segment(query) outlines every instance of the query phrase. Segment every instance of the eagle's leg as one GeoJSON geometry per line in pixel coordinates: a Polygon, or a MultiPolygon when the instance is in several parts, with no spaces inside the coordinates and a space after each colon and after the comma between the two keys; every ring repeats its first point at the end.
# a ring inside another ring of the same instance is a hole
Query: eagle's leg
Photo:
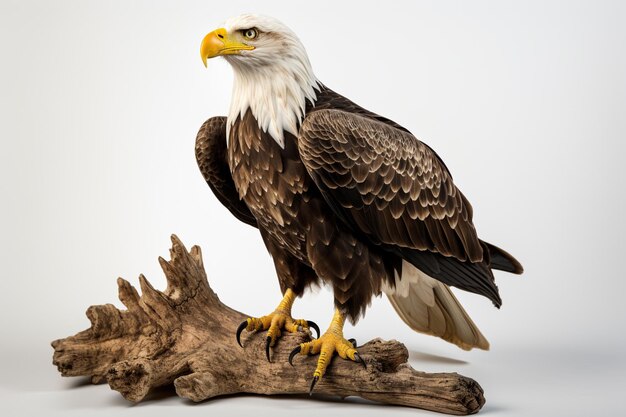
{"type": "Polygon", "coordinates": [[[289,360],[292,365],[292,359],[296,354],[311,355],[319,354],[319,357],[310,388],[311,394],[315,385],[321,377],[323,377],[333,355],[336,352],[341,358],[359,362],[365,367],[365,363],[358,353],[355,347],[356,343],[355,339],[346,340],[343,335],[343,328],[345,321],[345,317],[337,308],[330,325],[327,331],[320,337],[310,342],[302,343],[291,352],[289,360]]]}
{"type": "Polygon", "coordinates": [[[266,347],[266,355],[269,362],[270,360],[270,347],[274,346],[278,338],[280,338],[282,329],[293,333],[305,329],[314,328],[319,336],[320,332],[319,328],[314,322],[301,319],[293,319],[291,315],[291,309],[296,296],[295,292],[291,289],[287,289],[282,300],[274,311],[268,315],[257,318],[249,318],[245,321],[241,323],[237,330],[236,336],[238,344],[241,346],[240,336],[244,329],[248,331],[254,331],[267,330],[266,347]]]}

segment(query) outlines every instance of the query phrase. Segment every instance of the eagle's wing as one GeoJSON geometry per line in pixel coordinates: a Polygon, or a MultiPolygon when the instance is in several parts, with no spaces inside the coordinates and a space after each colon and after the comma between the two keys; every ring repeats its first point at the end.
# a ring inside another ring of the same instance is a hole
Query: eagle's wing
{"type": "Polygon", "coordinates": [[[226,117],[214,117],[207,120],[201,127],[197,135],[195,149],[197,163],[204,178],[220,202],[239,220],[257,228],[256,220],[245,203],[240,199],[231,175],[227,160],[226,117]]]}
{"type": "Polygon", "coordinates": [[[318,110],[308,114],[299,131],[298,145],[303,162],[324,197],[336,213],[351,229],[371,242],[397,254],[419,268],[422,272],[447,284],[487,296],[498,306],[502,303],[489,266],[489,251],[478,238],[472,222],[472,207],[453,183],[451,176],[434,151],[407,132],[373,119],[339,110],[318,110]]]}

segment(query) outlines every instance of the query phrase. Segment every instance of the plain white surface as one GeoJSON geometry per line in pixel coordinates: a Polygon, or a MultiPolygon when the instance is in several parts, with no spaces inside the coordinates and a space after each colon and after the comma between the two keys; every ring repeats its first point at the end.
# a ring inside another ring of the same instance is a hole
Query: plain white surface
{"type": "MultiPolygon", "coordinates": [[[[362,105],[401,123],[439,152],[475,209],[475,223],[481,237],[513,252],[527,268],[523,277],[496,274],[504,304],[499,312],[485,298],[456,292],[492,344],[491,352],[464,352],[438,339],[413,333],[398,319],[386,299],[376,299],[365,318],[345,333],[363,342],[377,336],[402,340],[410,349],[412,366],[425,371],[457,371],[479,380],[488,398],[483,414],[497,416],[619,416],[626,368],[624,249],[625,205],[623,158],[626,133],[625,3],[616,2],[447,2],[244,2],[64,1],[1,1],[0,6],[0,167],[1,277],[0,410],[6,416],[127,415],[317,415],[321,413],[421,415],[427,412],[349,402],[323,402],[289,398],[233,397],[194,405],[163,392],[134,407],[106,387],[85,385],[80,380],[62,379],[51,365],[50,341],[73,334],[89,325],[83,313],[89,305],[116,301],[116,276],[132,280],[142,271],[158,289],[166,285],[155,258],[167,254],[170,233],[176,233],[188,245],[201,245],[211,285],[225,303],[253,315],[263,314],[274,308],[279,296],[273,266],[256,231],[235,220],[213,196],[196,168],[193,147],[198,126],[209,116],[227,114],[233,73],[225,62],[213,59],[205,70],[197,53],[202,37],[229,16],[252,10],[277,17],[292,27],[304,42],[319,80],[362,105]]],[[[326,325],[332,314],[332,294],[324,289],[297,302],[293,314],[326,325]]]]}

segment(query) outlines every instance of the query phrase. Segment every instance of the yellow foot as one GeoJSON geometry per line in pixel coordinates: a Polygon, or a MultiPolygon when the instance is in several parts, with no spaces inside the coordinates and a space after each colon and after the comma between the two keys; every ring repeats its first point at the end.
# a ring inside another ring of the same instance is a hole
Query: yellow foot
{"type": "Polygon", "coordinates": [[[271,362],[270,357],[270,347],[274,346],[276,342],[281,336],[283,330],[293,333],[311,328],[315,329],[319,338],[320,331],[318,326],[313,322],[300,319],[296,320],[291,317],[291,308],[295,295],[289,288],[283,299],[275,311],[268,315],[257,318],[249,318],[242,322],[239,326],[236,333],[236,338],[239,345],[243,347],[240,337],[243,330],[252,331],[263,331],[267,330],[266,346],[265,347],[267,359],[271,362]]]}
{"type": "Polygon", "coordinates": [[[332,357],[335,352],[343,359],[348,359],[362,364],[366,369],[366,363],[360,356],[355,348],[356,342],[354,339],[346,340],[343,336],[343,330],[342,332],[344,318],[337,310],[335,316],[328,330],[319,338],[310,342],[302,343],[293,350],[289,356],[289,363],[293,366],[292,361],[296,354],[309,355],[319,354],[319,358],[317,364],[310,387],[309,393],[312,393],[315,385],[324,375],[332,357]]]}
{"type": "Polygon", "coordinates": [[[316,330],[319,337],[319,328],[314,322],[301,319],[295,320],[290,315],[275,311],[268,315],[257,318],[249,318],[245,321],[241,323],[237,330],[237,342],[243,347],[240,340],[240,336],[243,330],[252,331],[268,330],[268,334],[266,340],[266,354],[267,358],[271,363],[270,356],[270,347],[274,346],[278,338],[281,337],[283,329],[293,333],[307,329],[312,328],[316,330]]]}

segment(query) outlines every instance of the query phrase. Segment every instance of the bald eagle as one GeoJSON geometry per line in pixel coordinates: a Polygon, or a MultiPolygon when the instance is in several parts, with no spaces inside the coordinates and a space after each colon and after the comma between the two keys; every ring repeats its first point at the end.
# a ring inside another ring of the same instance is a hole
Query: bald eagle
{"type": "Polygon", "coordinates": [[[202,127],[195,142],[198,165],[215,195],[238,219],[258,229],[274,261],[283,297],[275,311],[265,316],[247,319],[237,330],[237,341],[243,330],[267,331],[266,356],[283,330],[293,332],[316,326],[311,322],[291,317],[292,303],[312,284],[325,283],[333,288],[335,313],[328,330],[316,339],[296,347],[291,354],[320,354],[310,390],[323,375],[333,354],[365,364],[354,345],[342,336],[345,318],[354,323],[363,315],[373,296],[385,293],[401,319],[416,331],[437,336],[464,349],[487,349],[490,345],[450,290],[452,286],[488,297],[498,308],[502,302],[491,269],[520,274],[523,266],[510,254],[478,238],[472,219],[472,206],[454,183],[448,168],[435,152],[398,123],[364,109],[325,86],[315,76],[304,46],[290,29],[274,18],[248,14],[226,20],[224,27],[208,33],[201,43],[201,57],[206,67],[207,59],[222,55],[234,70],[234,88],[228,117],[211,117],[202,127]]]}

